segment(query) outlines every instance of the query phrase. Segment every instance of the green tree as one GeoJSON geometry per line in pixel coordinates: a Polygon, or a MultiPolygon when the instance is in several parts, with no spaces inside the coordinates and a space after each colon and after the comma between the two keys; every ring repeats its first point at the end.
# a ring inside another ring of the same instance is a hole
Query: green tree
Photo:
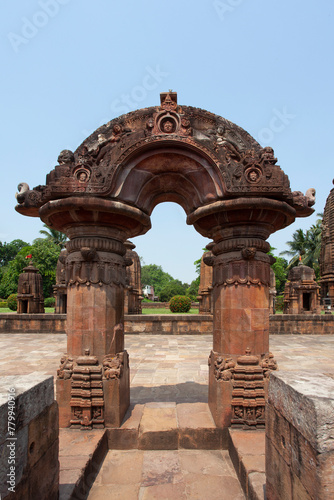
{"type": "Polygon", "coordinates": [[[34,265],[39,271],[43,279],[43,287],[44,297],[48,297],[52,295],[52,288],[56,281],[56,267],[61,248],[50,240],[38,239],[32,245],[23,247],[17,254],[15,258],[9,263],[2,277],[0,288],[0,297],[7,298],[11,293],[17,293],[18,279],[23,270],[29,263],[26,259],[27,255],[32,255],[32,260],[34,265]]]}
{"type": "Polygon", "coordinates": [[[17,254],[23,247],[28,246],[28,243],[27,243],[20,239],[15,239],[17,240],[14,240],[9,243],[4,242],[4,243],[0,242],[0,267],[7,266],[10,261],[14,259],[17,254]]]}
{"type": "Polygon", "coordinates": [[[200,281],[200,276],[199,276],[194,280],[192,282],[186,291],[186,296],[188,296],[192,301],[196,301],[197,299],[200,281]]]}
{"type": "Polygon", "coordinates": [[[297,229],[292,236],[292,240],[286,242],[289,249],[279,253],[282,255],[286,255],[292,258],[289,262],[288,267],[289,268],[293,267],[298,264],[299,257],[303,258],[307,250],[308,246],[308,241],[307,234],[301,229],[297,229]]]}
{"type": "MultiPolygon", "coordinates": [[[[44,235],[47,240],[51,241],[62,249],[64,248],[67,240],[67,236],[63,233],[49,227],[45,224],[44,223],[45,230],[39,230],[40,234],[44,235]]],[[[39,240],[40,239],[35,239],[34,242],[39,240]]]]}
{"type": "Polygon", "coordinates": [[[275,274],[276,288],[277,294],[279,295],[283,293],[284,291],[285,284],[287,280],[288,274],[288,264],[287,260],[281,257],[278,257],[274,255],[275,248],[271,248],[269,252],[268,253],[274,257],[275,257],[276,261],[275,263],[271,265],[272,268],[275,274]]]}
{"type": "Polygon", "coordinates": [[[7,298],[8,296],[17,292],[18,280],[19,276],[22,272],[24,267],[28,264],[26,257],[27,255],[31,254],[32,246],[25,246],[18,252],[14,259],[10,261],[4,269],[0,285],[0,297],[7,298]]]}
{"type": "Polygon", "coordinates": [[[295,231],[292,236],[292,240],[287,242],[290,249],[280,253],[280,255],[287,255],[291,257],[288,266],[289,269],[297,265],[299,261],[308,266],[314,269],[317,278],[320,278],[320,270],[319,261],[321,249],[321,241],[322,221],[323,213],[318,214],[319,219],[305,232],[301,229],[295,231]]]}
{"type": "Polygon", "coordinates": [[[162,267],[155,264],[151,264],[141,267],[141,280],[142,286],[149,285],[154,287],[155,293],[160,299],[160,294],[163,287],[173,280],[173,277],[167,273],[163,271],[162,267]]]}
{"type": "Polygon", "coordinates": [[[159,296],[160,301],[165,302],[169,301],[173,296],[178,295],[184,295],[186,291],[186,286],[182,284],[182,282],[178,280],[172,280],[164,285],[158,294],[159,296]]]}
{"type": "Polygon", "coordinates": [[[308,247],[303,259],[302,260],[304,264],[314,269],[317,279],[320,278],[320,262],[319,262],[321,250],[321,240],[322,224],[322,220],[318,219],[311,227],[307,232],[308,247]]]}

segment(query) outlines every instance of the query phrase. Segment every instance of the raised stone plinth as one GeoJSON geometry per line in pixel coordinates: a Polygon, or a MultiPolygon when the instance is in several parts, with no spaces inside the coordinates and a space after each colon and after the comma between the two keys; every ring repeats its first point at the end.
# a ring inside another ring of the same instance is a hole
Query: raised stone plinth
{"type": "Polygon", "coordinates": [[[318,372],[287,372],[273,373],[270,378],[268,400],[266,412],[266,491],[268,500],[287,500],[301,498],[307,500],[329,500],[334,498],[334,372],[325,374],[318,372]]]}

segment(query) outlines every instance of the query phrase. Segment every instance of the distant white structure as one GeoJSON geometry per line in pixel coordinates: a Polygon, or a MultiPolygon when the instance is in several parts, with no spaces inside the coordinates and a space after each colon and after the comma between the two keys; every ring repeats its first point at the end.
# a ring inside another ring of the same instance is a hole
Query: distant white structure
{"type": "Polygon", "coordinates": [[[146,285],[143,289],[143,293],[144,297],[145,297],[150,300],[154,301],[158,301],[159,300],[158,296],[155,295],[154,291],[154,287],[149,285],[146,285]]]}

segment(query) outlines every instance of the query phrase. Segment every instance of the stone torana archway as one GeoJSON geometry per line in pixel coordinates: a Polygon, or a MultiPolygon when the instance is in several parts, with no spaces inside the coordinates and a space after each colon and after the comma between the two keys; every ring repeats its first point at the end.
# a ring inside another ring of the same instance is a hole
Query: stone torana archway
{"type": "Polygon", "coordinates": [[[129,404],[129,373],[128,356],[124,348],[124,288],[126,284],[126,267],[132,263],[125,256],[127,239],[147,232],[150,228],[150,214],[156,205],[167,200],[181,204],[187,215],[187,223],[192,224],[199,233],[212,239],[205,262],[213,267],[213,348],[209,358],[209,404],[217,426],[241,425],[260,426],[264,424],[265,390],[270,370],[276,368],[276,363],[269,351],[269,295],[271,258],[267,253],[270,247],[266,241],[270,234],[313,212],[314,192],[291,192],[288,178],[277,164],[272,147],[263,148],[244,130],[223,118],[201,109],[178,105],[176,92],[161,93],[161,106],[138,110],[115,119],[100,128],[84,141],[74,153],[67,150],[60,152],[57,166],[47,175],[46,184],[30,190],[26,183],[19,184],[17,211],[24,215],[39,217],[49,226],[65,233],[71,239],[67,245],[66,278],[68,285],[67,333],[68,341],[67,354],[62,358],[57,380],[57,399],[60,406],[60,426],[86,427],[119,427],[129,404]]]}

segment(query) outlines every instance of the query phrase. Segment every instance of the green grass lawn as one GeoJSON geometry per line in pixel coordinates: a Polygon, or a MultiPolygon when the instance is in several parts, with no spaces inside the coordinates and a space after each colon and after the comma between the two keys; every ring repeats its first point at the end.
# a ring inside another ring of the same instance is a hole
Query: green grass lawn
{"type": "MultiPolygon", "coordinates": [[[[142,314],[156,315],[169,314],[178,314],[176,313],[172,313],[169,308],[142,308],[142,314]]],[[[199,312],[197,308],[191,308],[188,313],[178,313],[181,314],[198,314],[199,312]]]]}

